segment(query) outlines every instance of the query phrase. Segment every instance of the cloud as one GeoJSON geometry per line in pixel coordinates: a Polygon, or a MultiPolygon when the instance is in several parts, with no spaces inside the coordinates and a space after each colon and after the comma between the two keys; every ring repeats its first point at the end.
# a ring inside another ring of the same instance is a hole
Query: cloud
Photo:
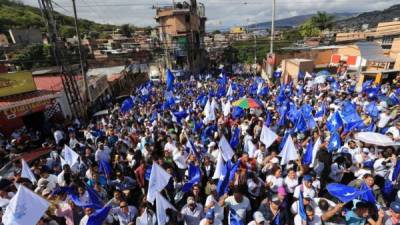
{"type": "MultiPolygon", "coordinates": [[[[164,6],[171,3],[171,0],[137,0],[133,1],[125,0],[81,0],[77,2],[78,16],[87,19],[102,23],[121,24],[127,23],[139,26],[155,26],[156,23],[154,19],[155,13],[153,6],[164,6]]],[[[207,25],[207,29],[213,29],[224,28],[237,25],[245,25],[253,23],[269,21],[271,17],[272,0],[202,0],[206,7],[207,25]]],[[[315,13],[316,11],[339,12],[361,12],[384,9],[399,3],[398,0],[382,0],[378,1],[374,0],[282,0],[276,0],[276,15],[277,19],[285,18],[293,16],[315,13]]],[[[63,7],[55,6],[55,9],[63,14],[72,15],[73,13],[71,0],[56,0],[57,4],[63,7]]],[[[37,6],[37,0],[21,0],[27,4],[37,6]]]]}

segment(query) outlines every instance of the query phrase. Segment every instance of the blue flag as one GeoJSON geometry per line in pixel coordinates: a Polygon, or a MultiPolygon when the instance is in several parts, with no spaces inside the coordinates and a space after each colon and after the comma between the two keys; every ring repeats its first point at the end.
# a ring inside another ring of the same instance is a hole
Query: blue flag
{"type": "Polygon", "coordinates": [[[268,110],[267,112],[267,116],[266,118],[265,125],[268,127],[270,127],[272,121],[271,114],[268,110]]]}
{"type": "Polygon", "coordinates": [[[234,209],[230,208],[229,209],[229,225],[244,225],[244,223],[242,219],[242,218],[239,217],[234,209]]]}
{"type": "Polygon", "coordinates": [[[171,69],[167,69],[166,81],[166,85],[167,91],[173,91],[174,87],[174,82],[175,78],[171,71],[169,70],[171,69]]]}
{"type": "Polygon", "coordinates": [[[92,190],[92,192],[91,193],[89,188],[87,189],[89,198],[88,202],[82,202],[80,199],[78,195],[77,195],[71,191],[68,192],[68,196],[75,205],[82,208],[86,208],[101,209],[103,206],[99,196],[92,190]]]}
{"type": "MultiPolygon", "coordinates": [[[[298,122],[299,116],[299,112],[296,107],[294,103],[290,102],[289,105],[289,110],[287,112],[287,116],[289,120],[293,123],[294,123],[298,122]]],[[[284,111],[286,108],[282,106],[281,109],[282,107],[281,111],[282,109],[282,115],[285,115],[285,112],[284,111]]],[[[304,122],[305,124],[305,121],[304,122]]]]}
{"type": "Polygon", "coordinates": [[[343,122],[341,118],[339,113],[337,112],[335,112],[329,120],[328,120],[326,125],[328,130],[331,132],[334,132],[338,130],[343,124],[343,122]]]}
{"type": "Polygon", "coordinates": [[[129,112],[134,106],[134,103],[132,98],[130,97],[126,99],[122,102],[120,110],[120,112],[125,113],[129,112]]]}
{"type": "Polygon", "coordinates": [[[107,218],[108,214],[112,207],[110,206],[105,206],[105,207],[101,209],[94,212],[94,213],[90,215],[88,221],[87,220],[87,225],[102,225],[106,218],[107,218]]]}
{"type": "Polygon", "coordinates": [[[367,95],[369,99],[374,99],[378,97],[379,93],[379,89],[377,88],[367,88],[365,91],[365,92],[367,95]]]}
{"type": "Polygon", "coordinates": [[[325,104],[322,104],[319,108],[317,112],[315,113],[315,117],[318,118],[322,117],[326,114],[327,110],[327,108],[325,104]]]}
{"type": "Polygon", "coordinates": [[[111,176],[111,172],[112,172],[111,166],[108,162],[104,160],[100,160],[99,162],[98,169],[99,172],[104,174],[105,176],[109,178],[111,176]]]}
{"type": "Polygon", "coordinates": [[[223,195],[228,192],[230,175],[231,169],[231,161],[227,161],[224,166],[220,177],[217,185],[217,189],[218,197],[222,196],[223,195]]]}
{"type": "Polygon", "coordinates": [[[372,85],[373,81],[372,80],[368,80],[364,82],[363,82],[362,86],[362,90],[363,92],[372,85]]]}
{"type": "Polygon", "coordinates": [[[189,178],[188,182],[184,184],[182,188],[182,192],[186,193],[186,192],[190,191],[190,190],[193,186],[194,185],[199,183],[200,181],[201,175],[201,171],[199,167],[192,164],[192,163],[190,164],[189,165],[189,178]]]}
{"type": "Polygon", "coordinates": [[[396,164],[393,171],[391,179],[392,181],[396,181],[400,173],[400,160],[397,160],[396,164]]]}
{"type": "Polygon", "coordinates": [[[369,202],[373,204],[376,204],[376,199],[374,194],[371,188],[370,188],[363,182],[361,185],[360,190],[364,192],[361,195],[361,199],[367,202],[369,202]]]}
{"type": "Polygon", "coordinates": [[[239,160],[232,166],[229,176],[229,182],[232,182],[234,180],[235,176],[235,174],[239,168],[241,163],[241,160],[239,160]]]}
{"type": "Polygon", "coordinates": [[[340,146],[341,148],[341,138],[338,132],[334,132],[333,134],[332,132],[329,142],[328,146],[328,150],[331,154],[331,152],[339,149],[340,146]]]}
{"type": "Polygon", "coordinates": [[[307,131],[307,125],[305,120],[303,116],[301,114],[298,118],[295,128],[295,131],[298,132],[303,133],[307,131]]]}
{"type": "Polygon", "coordinates": [[[377,104],[374,102],[372,102],[368,104],[365,109],[366,113],[370,116],[376,118],[379,116],[379,109],[377,108],[377,104]]]}
{"type": "Polygon", "coordinates": [[[303,195],[302,191],[300,191],[299,196],[298,204],[299,204],[298,212],[302,220],[307,221],[307,216],[304,206],[303,199],[303,195]]]}
{"type": "Polygon", "coordinates": [[[352,200],[357,198],[362,194],[365,192],[354,187],[336,183],[329,183],[326,188],[331,195],[339,199],[341,202],[346,203],[352,201],[352,200]]]}
{"type": "Polygon", "coordinates": [[[233,149],[237,149],[239,147],[240,137],[240,129],[237,127],[236,127],[231,138],[230,143],[230,144],[233,149]]]}
{"type": "Polygon", "coordinates": [[[240,119],[240,118],[244,117],[245,114],[244,110],[240,107],[236,106],[234,107],[233,107],[232,111],[232,115],[233,119],[240,119]]]}
{"type": "Polygon", "coordinates": [[[302,161],[303,165],[310,165],[312,161],[312,157],[313,151],[314,142],[312,138],[311,137],[307,145],[306,150],[303,156],[303,160],[302,161]]]}

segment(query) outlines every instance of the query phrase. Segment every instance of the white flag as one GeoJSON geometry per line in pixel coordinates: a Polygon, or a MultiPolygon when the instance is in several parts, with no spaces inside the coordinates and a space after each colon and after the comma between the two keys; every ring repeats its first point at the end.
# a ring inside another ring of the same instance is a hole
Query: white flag
{"type": "Polygon", "coordinates": [[[149,94],[149,90],[148,92],[147,88],[143,87],[145,88],[141,89],[141,94],[144,95],[148,95],[149,94]]]}
{"type": "Polygon", "coordinates": [[[178,211],[159,193],[157,193],[156,196],[156,209],[157,219],[158,225],[165,225],[167,221],[167,216],[166,211],[167,209],[171,209],[175,211],[178,211]]]}
{"type": "Polygon", "coordinates": [[[310,167],[312,168],[316,166],[316,159],[315,161],[318,150],[319,151],[321,143],[322,143],[321,140],[321,138],[318,138],[316,142],[314,143],[312,155],[312,161],[310,167]]]}
{"type": "Polygon", "coordinates": [[[231,102],[228,100],[226,104],[225,104],[223,108],[223,112],[224,116],[228,116],[231,110],[231,102]]]}
{"type": "Polygon", "coordinates": [[[154,203],[154,201],[156,197],[156,193],[157,193],[164,189],[167,184],[168,184],[171,177],[171,175],[166,172],[163,168],[156,163],[153,163],[151,173],[150,175],[148,188],[147,199],[150,203],[154,203]]]}
{"type": "Polygon", "coordinates": [[[234,154],[234,152],[231,147],[229,143],[225,137],[226,136],[222,136],[220,140],[218,146],[219,144],[219,149],[221,150],[222,156],[225,161],[231,160],[234,154]]]}
{"type": "Polygon", "coordinates": [[[67,162],[60,156],[61,166],[63,169],[64,165],[67,165],[67,162]]]}
{"type": "Polygon", "coordinates": [[[297,160],[299,157],[296,148],[292,139],[290,135],[289,135],[282,150],[279,155],[282,159],[281,160],[281,165],[285,165],[289,163],[288,162],[292,160],[297,160]]]}
{"type": "Polygon", "coordinates": [[[231,83],[228,88],[228,90],[226,96],[232,96],[233,95],[233,91],[231,83]]]}
{"type": "Polygon", "coordinates": [[[254,158],[254,154],[256,150],[257,150],[255,145],[253,144],[252,139],[248,139],[247,142],[247,144],[248,154],[250,158],[254,158]]]}
{"type": "Polygon", "coordinates": [[[271,146],[276,139],[277,139],[278,135],[275,133],[269,128],[265,125],[264,124],[261,132],[260,139],[260,140],[266,147],[267,148],[271,146]]]}
{"type": "Polygon", "coordinates": [[[263,83],[261,82],[258,83],[257,92],[256,92],[258,96],[261,92],[263,87],[263,83]]]}
{"type": "Polygon", "coordinates": [[[204,124],[206,124],[211,121],[214,121],[216,118],[214,110],[212,105],[209,99],[208,99],[205,107],[203,113],[205,116],[204,120],[203,121],[204,124]]]}
{"type": "Polygon", "coordinates": [[[64,159],[67,164],[71,167],[78,163],[79,155],[68,146],[66,144],[64,147],[64,159]]]}
{"type": "Polygon", "coordinates": [[[224,163],[223,158],[221,152],[219,152],[217,161],[213,177],[211,178],[214,179],[219,179],[221,175],[224,168],[224,163]]]}
{"type": "Polygon", "coordinates": [[[21,159],[22,166],[21,177],[29,179],[32,183],[36,183],[37,181],[29,166],[25,160],[23,159],[21,159]]]}
{"type": "Polygon", "coordinates": [[[8,205],[2,218],[3,225],[35,225],[43,215],[48,208],[50,203],[38,195],[22,185],[19,185],[18,190],[16,194],[10,201],[8,205]]]}

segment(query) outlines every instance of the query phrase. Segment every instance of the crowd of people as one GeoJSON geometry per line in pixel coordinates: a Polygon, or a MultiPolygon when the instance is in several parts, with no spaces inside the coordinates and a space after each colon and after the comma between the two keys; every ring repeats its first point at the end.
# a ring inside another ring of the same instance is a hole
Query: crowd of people
{"type": "MultiPolygon", "coordinates": [[[[379,85],[367,80],[361,87],[356,87],[355,77],[336,75],[300,74],[297,80],[281,82],[279,71],[271,81],[256,77],[243,79],[235,76],[204,77],[178,82],[168,73],[167,85],[148,82],[135,89],[131,98],[109,108],[109,114],[93,118],[86,123],[77,119],[67,125],[53,129],[53,137],[42,138],[42,145],[51,149],[50,153],[28,162],[31,173],[24,172],[24,161],[13,159],[12,175],[0,180],[0,197],[1,215],[6,214],[9,203],[21,185],[26,187],[50,202],[50,206],[37,224],[62,225],[110,224],[129,225],[163,225],[167,224],[202,225],[238,224],[265,225],[317,225],[321,224],[378,225],[394,225],[400,222],[400,197],[398,178],[400,167],[398,160],[400,137],[400,76],[379,85]],[[360,131],[389,138],[389,143],[379,145],[357,138],[360,131]],[[347,190],[357,190],[362,194],[346,201],[342,197],[350,196],[347,190]],[[337,195],[330,191],[331,184],[342,188],[344,196],[337,195]]],[[[5,137],[1,152],[8,156],[12,150],[15,137],[5,137]]]]}

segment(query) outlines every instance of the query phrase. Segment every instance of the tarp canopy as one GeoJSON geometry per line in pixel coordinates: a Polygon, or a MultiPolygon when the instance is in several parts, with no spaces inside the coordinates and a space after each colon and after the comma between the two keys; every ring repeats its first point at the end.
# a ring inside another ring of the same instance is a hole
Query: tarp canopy
{"type": "Polygon", "coordinates": [[[359,140],[368,144],[371,144],[379,146],[391,146],[400,145],[400,142],[395,142],[388,136],[383,134],[372,132],[360,132],[355,134],[355,139],[359,140]]]}

